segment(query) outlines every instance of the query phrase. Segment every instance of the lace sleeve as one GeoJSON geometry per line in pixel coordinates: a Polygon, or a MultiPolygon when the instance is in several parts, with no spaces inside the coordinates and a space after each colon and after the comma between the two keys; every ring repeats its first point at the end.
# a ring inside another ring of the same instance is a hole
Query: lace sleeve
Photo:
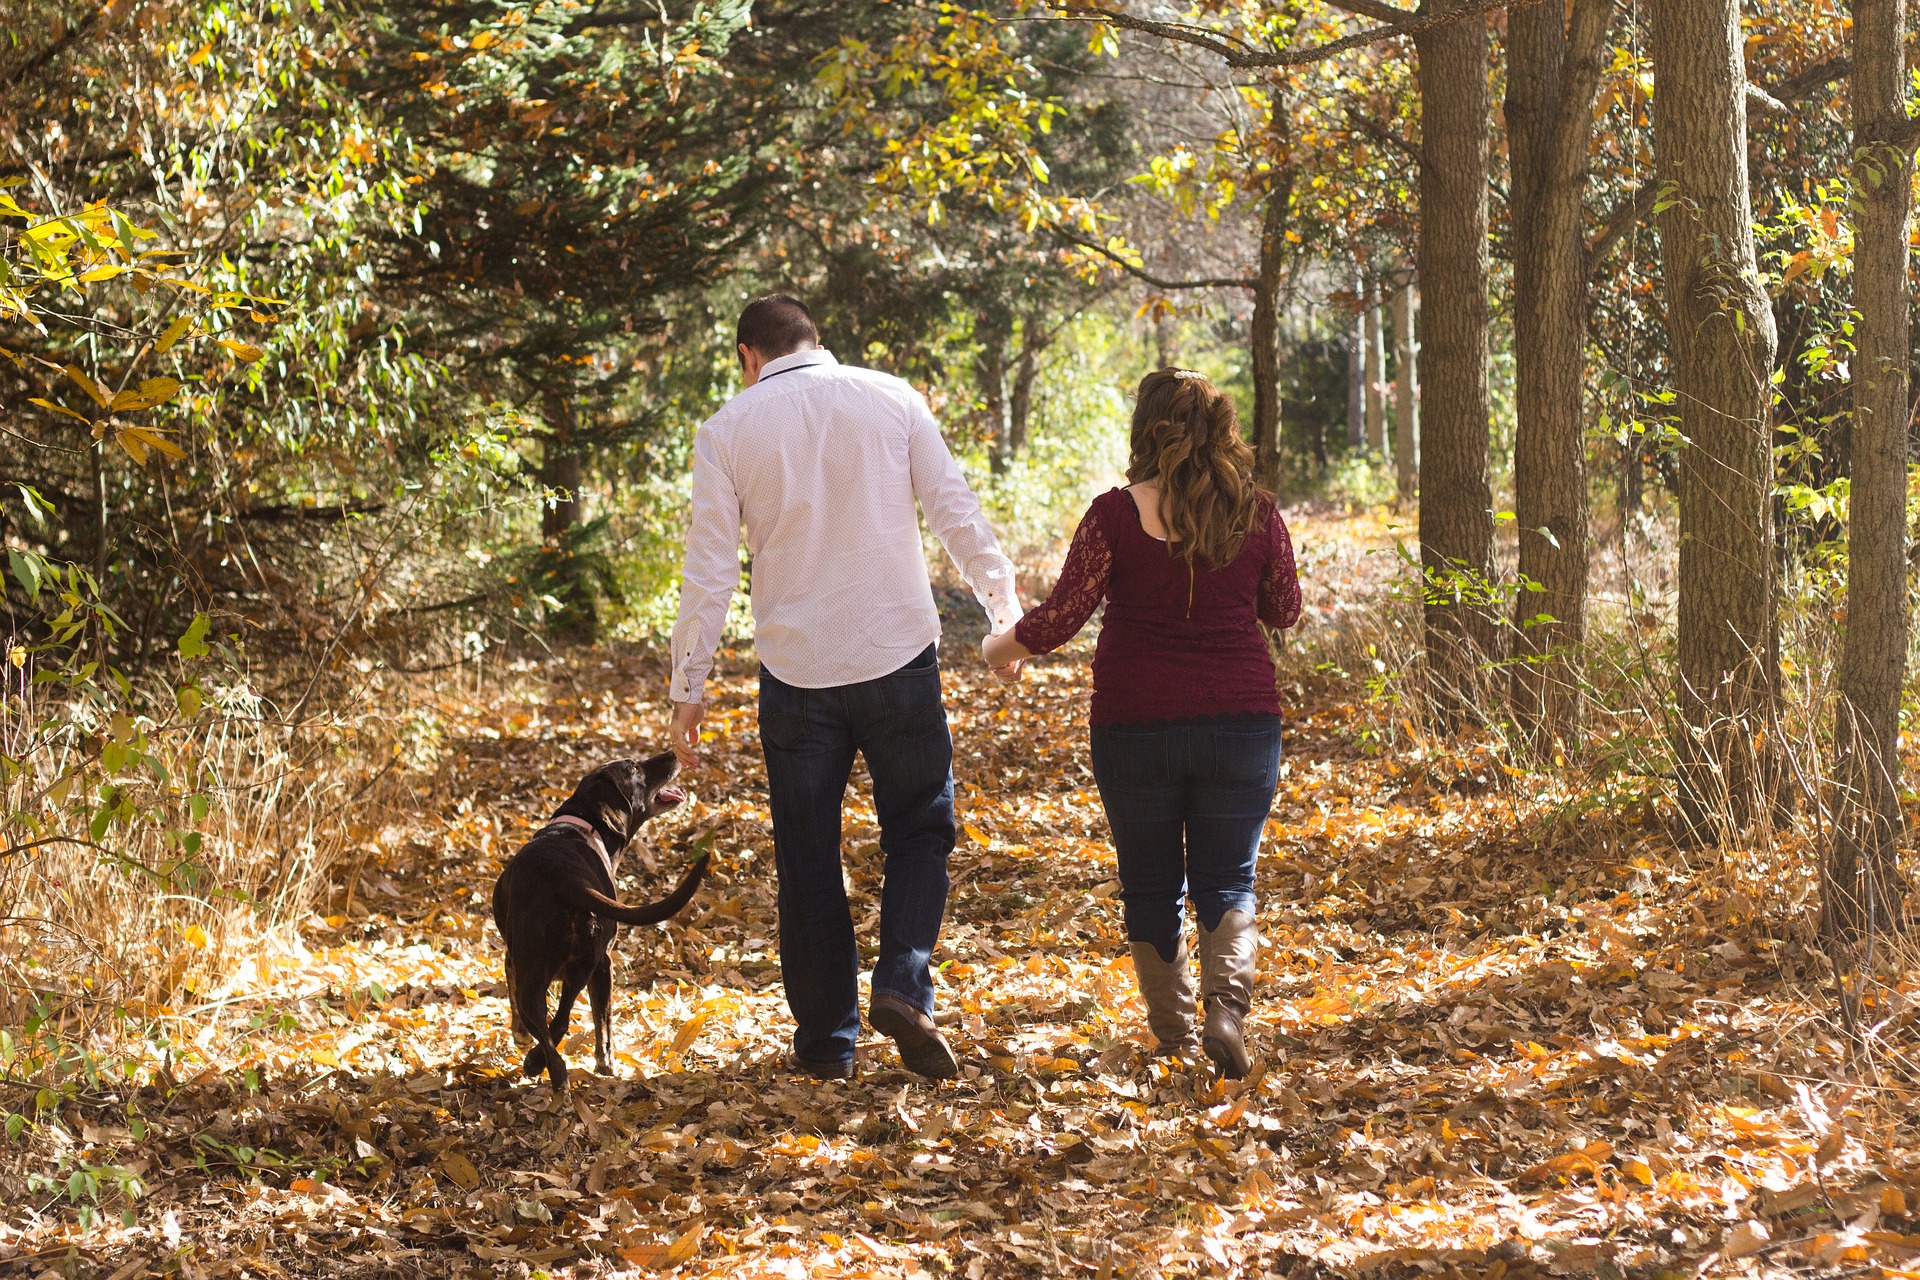
{"type": "Polygon", "coordinates": [[[1289,532],[1276,506],[1272,511],[1270,524],[1271,552],[1260,586],[1257,612],[1260,620],[1275,628],[1288,628],[1298,621],[1302,607],[1302,596],[1289,532]]]}
{"type": "Polygon", "coordinates": [[[1090,508],[1076,531],[1059,578],[1046,600],[1027,613],[1015,627],[1015,638],[1032,653],[1045,654],[1067,642],[1082,629],[1107,595],[1113,555],[1099,511],[1090,508]]]}

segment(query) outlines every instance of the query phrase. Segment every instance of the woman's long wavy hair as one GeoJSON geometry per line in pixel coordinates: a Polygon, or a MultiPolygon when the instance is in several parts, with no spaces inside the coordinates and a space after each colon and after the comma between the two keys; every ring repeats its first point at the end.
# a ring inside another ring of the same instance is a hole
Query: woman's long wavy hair
{"type": "Polygon", "coordinates": [[[1130,483],[1157,483],[1161,493],[1160,515],[1170,537],[1190,563],[1201,562],[1209,569],[1222,569],[1236,557],[1253,525],[1262,494],[1253,478],[1255,455],[1241,434],[1233,402],[1199,373],[1164,367],[1145,376],[1139,384],[1132,421],[1130,456],[1126,476],[1130,483]]]}

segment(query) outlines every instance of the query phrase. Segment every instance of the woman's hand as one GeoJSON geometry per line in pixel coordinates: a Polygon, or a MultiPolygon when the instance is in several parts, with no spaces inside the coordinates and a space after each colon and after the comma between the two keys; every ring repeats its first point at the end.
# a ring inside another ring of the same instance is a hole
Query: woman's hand
{"type": "Polygon", "coordinates": [[[1008,684],[1017,683],[1021,677],[1025,660],[1035,655],[1021,644],[1012,630],[990,635],[982,642],[982,656],[997,678],[1008,684]]]}

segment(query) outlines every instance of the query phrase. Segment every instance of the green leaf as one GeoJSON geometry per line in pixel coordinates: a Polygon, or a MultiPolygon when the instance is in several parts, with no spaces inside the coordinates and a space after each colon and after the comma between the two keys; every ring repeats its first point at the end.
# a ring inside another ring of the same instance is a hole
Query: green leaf
{"type": "Polygon", "coordinates": [[[179,656],[183,659],[192,659],[204,656],[209,652],[205,640],[210,625],[208,615],[201,613],[196,615],[186,632],[181,637],[178,643],[179,656]]]}
{"type": "Polygon", "coordinates": [[[38,558],[32,554],[9,548],[8,554],[11,568],[14,576],[26,591],[30,602],[36,602],[42,581],[41,572],[42,566],[38,558]]]}

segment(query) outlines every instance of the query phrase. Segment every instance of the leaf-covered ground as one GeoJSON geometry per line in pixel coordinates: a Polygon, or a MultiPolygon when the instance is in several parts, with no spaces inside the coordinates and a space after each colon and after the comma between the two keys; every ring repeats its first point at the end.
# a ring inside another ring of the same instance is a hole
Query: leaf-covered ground
{"type": "MultiPolygon", "coordinates": [[[[1894,1274],[1920,1251],[1920,1178],[1904,1096],[1845,1050],[1826,1018],[1825,970],[1804,944],[1805,860],[1789,847],[1721,855],[1676,851],[1649,804],[1581,796],[1552,775],[1516,774],[1486,754],[1406,734],[1384,755],[1363,751],[1361,691],[1349,680],[1309,675],[1289,682],[1289,756],[1261,864],[1263,950],[1251,1080],[1221,1085],[1203,1065],[1151,1061],[1119,924],[1114,866],[1083,750],[1087,649],[1037,664],[1016,691],[988,678],[962,644],[951,644],[947,677],[963,824],[937,983],[965,1078],[933,1085],[901,1071],[886,1040],[867,1040],[855,1082],[801,1081],[782,1069],[788,1024],[774,946],[773,871],[746,656],[732,655],[715,692],[711,762],[624,877],[630,898],[665,886],[696,834],[716,829],[717,871],[689,914],[618,944],[614,1079],[577,1069],[565,1100],[518,1077],[487,898],[501,863],[591,764],[662,742],[661,669],[651,657],[587,655],[445,703],[440,759],[408,813],[344,814],[357,852],[300,951],[262,955],[230,989],[187,1008],[147,1087],[93,1091],[42,1132],[32,1157],[42,1172],[122,1165],[146,1184],[127,1227],[110,1186],[99,1191],[105,1219],[82,1231],[65,1185],[10,1194],[0,1244],[6,1274],[243,1276],[680,1275],[1466,1275],[1894,1274]]],[[[1365,607],[1376,523],[1301,519],[1314,639],[1339,610],[1365,607]]],[[[880,855],[863,780],[848,808],[847,872],[865,943],[874,938],[880,855]]],[[[1871,1009],[1883,1046],[1911,1039],[1898,992],[1871,1009]]],[[[572,1062],[591,1062],[578,1017],[572,1062]]]]}

